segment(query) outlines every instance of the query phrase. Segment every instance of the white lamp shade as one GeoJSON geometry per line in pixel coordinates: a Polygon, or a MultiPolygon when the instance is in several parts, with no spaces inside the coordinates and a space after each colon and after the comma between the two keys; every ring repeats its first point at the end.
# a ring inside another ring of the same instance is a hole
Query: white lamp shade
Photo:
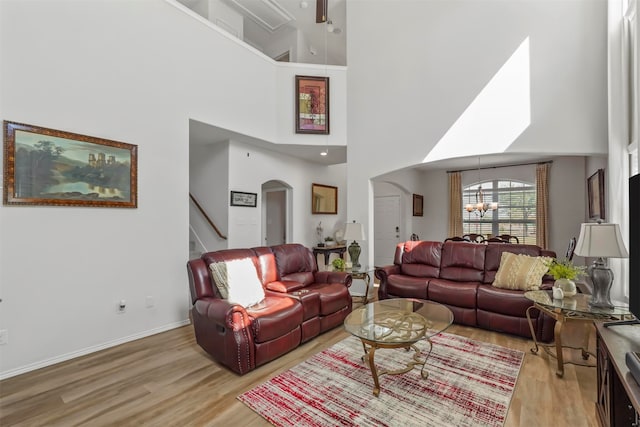
{"type": "Polygon", "coordinates": [[[625,247],[618,224],[604,223],[583,223],[581,226],[580,234],[576,244],[575,254],[586,257],[619,258],[624,258],[628,257],[628,253],[625,247]]]}
{"type": "Polygon", "coordinates": [[[365,240],[364,229],[362,224],[353,222],[354,223],[346,223],[345,227],[344,240],[365,240]]]}

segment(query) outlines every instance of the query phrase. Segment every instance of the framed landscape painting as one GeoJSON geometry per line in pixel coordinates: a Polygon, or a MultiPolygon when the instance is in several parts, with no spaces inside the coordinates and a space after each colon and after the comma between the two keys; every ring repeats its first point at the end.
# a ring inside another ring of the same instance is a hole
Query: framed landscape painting
{"type": "Polygon", "coordinates": [[[301,76],[295,75],[296,95],[296,133],[303,134],[329,134],[329,77],[301,76]]]}
{"type": "Polygon", "coordinates": [[[130,144],[25,124],[4,121],[4,169],[3,204],[8,205],[41,205],[137,208],[137,146],[130,144]]]}

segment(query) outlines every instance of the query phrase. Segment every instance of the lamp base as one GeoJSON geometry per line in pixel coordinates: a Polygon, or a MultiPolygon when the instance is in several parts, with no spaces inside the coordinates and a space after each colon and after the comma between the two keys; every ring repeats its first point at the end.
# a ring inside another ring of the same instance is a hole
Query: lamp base
{"type": "Polygon", "coordinates": [[[604,265],[604,260],[600,257],[595,260],[593,264],[589,269],[589,273],[593,286],[593,294],[589,305],[594,308],[604,308],[611,309],[615,306],[611,303],[609,294],[613,281],[614,275],[611,269],[604,265]]]}
{"type": "Polygon", "coordinates": [[[355,270],[361,266],[359,263],[359,257],[361,252],[361,248],[357,242],[353,241],[351,245],[348,248],[348,252],[352,262],[352,266],[355,270]]]}

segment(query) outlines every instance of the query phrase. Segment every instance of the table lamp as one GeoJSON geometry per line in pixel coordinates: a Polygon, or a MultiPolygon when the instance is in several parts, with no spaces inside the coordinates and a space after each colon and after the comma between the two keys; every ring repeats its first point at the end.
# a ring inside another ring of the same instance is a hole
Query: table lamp
{"type": "Polygon", "coordinates": [[[575,254],[586,257],[596,257],[596,259],[588,270],[593,286],[593,294],[590,303],[590,307],[605,308],[614,308],[609,295],[614,276],[612,270],[605,265],[604,258],[624,258],[628,257],[628,253],[624,245],[618,224],[602,223],[600,220],[596,223],[585,223],[581,224],[580,234],[576,244],[575,254]]]}
{"type": "Polygon", "coordinates": [[[346,223],[344,237],[345,240],[352,240],[354,241],[349,245],[348,250],[352,263],[354,270],[360,267],[359,261],[359,257],[361,252],[361,248],[355,240],[365,240],[364,230],[361,223],[356,223],[354,220],[353,223],[346,223]]]}

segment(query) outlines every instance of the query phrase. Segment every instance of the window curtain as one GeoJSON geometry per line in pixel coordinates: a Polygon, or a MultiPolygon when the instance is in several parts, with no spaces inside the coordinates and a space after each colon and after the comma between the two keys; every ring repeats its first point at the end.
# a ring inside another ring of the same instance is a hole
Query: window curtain
{"type": "Polygon", "coordinates": [[[448,237],[459,236],[463,235],[462,201],[462,193],[461,172],[449,172],[449,214],[448,237]]]}
{"type": "Polygon", "coordinates": [[[548,205],[549,201],[548,190],[548,180],[550,164],[548,163],[536,165],[536,238],[536,244],[543,249],[548,247],[548,205]]]}

